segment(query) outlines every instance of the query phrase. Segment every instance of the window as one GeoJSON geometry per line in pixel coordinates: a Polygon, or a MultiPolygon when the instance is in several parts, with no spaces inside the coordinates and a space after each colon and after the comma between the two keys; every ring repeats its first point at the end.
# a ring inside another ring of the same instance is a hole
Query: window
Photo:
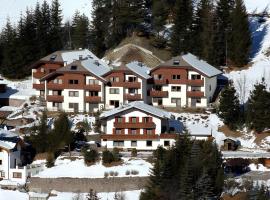
{"type": "Polygon", "coordinates": [[[89,94],[89,96],[98,96],[98,92],[96,91],[90,91],[89,94]]]}
{"type": "Polygon", "coordinates": [[[154,79],[157,80],[162,80],[163,78],[162,74],[154,74],[154,79]]]}
{"type": "Polygon", "coordinates": [[[40,72],[44,73],[45,71],[45,69],[44,68],[40,68],[40,72]]]}
{"type": "Polygon", "coordinates": [[[128,77],[128,82],[136,82],[136,77],[128,77]]]}
{"type": "Polygon", "coordinates": [[[13,178],[22,178],[22,173],[17,172],[13,172],[13,178]]]}
{"type": "Polygon", "coordinates": [[[77,66],[73,65],[71,66],[71,70],[77,70],[77,66]]]}
{"type": "Polygon", "coordinates": [[[144,123],[151,122],[152,120],[152,118],[150,117],[144,117],[143,120],[144,123]]]}
{"type": "Polygon", "coordinates": [[[110,77],[110,82],[119,82],[119,77],[110,77]]]}
{"type": "Polygon", "coordinates": [[[1,172],[0,173],[1,177],[5,177],[5,172],[3,171],[1,172]]]}
{"type": "Polygon", "coordinates": [[[137,147],[137,141],[131,141],[131,147],[137,147]]]}
{"type": "Polygon", "coordinates": [[[124,145],[124,141],[113,141],[113,146],[116,147],[123,147],[124,145]]]}
{"type": "Polygon", "coordinates": [[[0,165],[2,165],[2,160],[0,160],[0,165]]]}
{"type": "Polygon", "coordinates": [[[69,84],[78,84],[80,82],[77,80],[69,80],[69,84]]]}
{"type": "Polygon", "coordinates": [[[181,90],[181,86],[172,86],[171,91],[176,92],[180,92],[181,90]]]}
{"type": "Polygon", "coordinates": [[[89,79],[89,85],[98,85],[99,83],[99,81],[95,79],[89,79]]]}
{"type": "Polygon", "coordinates": [[[122,134],[122,129],[115,129],[115,134],[119,134],[117,135],[122,134]]]}
{"type": "Polygon", "coordinates": [[[119,88],[110,88],[109,92],[111,93],[109,94],[119,94],[120,92],[119,88]]]}
{"type": "Polygon", "coordinates": [[[56,56],[58,55],[54,54],[52,56],[51,54],[50,60],[53,61],[58,57],[56,56]]]}
{"type": "Polygon", "coordinates": [[[175,103],[177,106],[181,106],[181,98],[172,98],[171,101],[171,103],[175,103]]]}
{"type": "Polygon", "coordinates": [[[191,91],[201,91],[201,87],[192,86],[191,89],[191,91]]]}
{"type": "Polygon", "coordinates": [[[148,140],[146,142],[146,146],[148,147],[152,147],[152,141],[148,140]]]}
{"type": "Polygon", "coordinates": [[[123,122],[123,118],[121,117],[116,117],[116,122],[118,123],[122,123],[123,122]]]}
{"type": "Polygon", "coordinates": [[[72,97],[79,97],[79,92],[77,91],[69,91],[69,96],[72,97]]]}
{"type": "Polygon", "coordinates": [[[173,65],[179,65],[180,64],[180,60],[173,60],[173,65]]]}
{"type": "Polygon", "coordinates": [[[137,133],[137,129],[131,129],[131,133],[132,135],[136,135],[137,133]]]}
{"type": "Polygon", "coordinates": [[[119,101],[115,100],[110,100],[110,106],[120,107],[119,106],[119,101]]]}
{"type": "Polygon", "coordinates": [[[152,135],[153,133],[153,129],[146,129],[146,134],[148,135],[152,135]]]}
{"type": "Polygon", "coordinates": [[[194,80],[201,79],[201,75],[191,75],[191,79],[194,80]]]}
{"type": "Polygon", "coordinates": [[[69,108],[72,109],[78,109],[78,103],[69,103],[69,108]]]}
{"type": "Polygon", "coordinates": [[[60,108],[61,107],[61,103],[55,102],[51,103],[53,104],[53,107],[60,108]]]}
{"type": "Polygon", "coordinates": [[[138,94],[138,89],[133,88],[129,88],[128,91],[129,94],[138,94]]]}
{"type": "Polygon", "coordinates": [[[45,96],[45,91],[43,90],[40,91],[40,96],[44,96],[43,97],[45,96]]]}
{"type": "Polygon", "coordinates": [[[54,79],[53,82],[55,84],[62,84],[62,79],[54,79]]]}
{"type": "Polygon", "coordinates": [[[170,141],[165,140],[164,142],[164,146],[170,146],[170,141]]]}
{"type": "Polygon", "coordinates": [[[180,80],[181,76],[179,75],[172,75],[172,79],[175,80],[180,80]]]}
{"type": "Polygon", "coordinates": [[[197,98],[196,101],[196,103],[201,103],[201,98],[197,98]]]}
{"type": "Polygon", "coordinates": [[[62,95],[62,91],[60,90],[55,90],[51,92],[53,93],[52,94],[55,96],[61,96],[62,95]]]}
{"type": "Polygon", "coordinates": [[[131,123],[137,123],[137,118],[135,117],[131,117],[130,120],[131,123]]]}

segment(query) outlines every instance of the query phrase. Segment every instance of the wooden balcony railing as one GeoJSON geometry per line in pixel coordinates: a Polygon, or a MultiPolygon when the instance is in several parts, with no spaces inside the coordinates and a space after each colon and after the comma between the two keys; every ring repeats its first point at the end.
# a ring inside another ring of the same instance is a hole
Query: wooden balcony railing
{"type": "Polygon", "coordinates": [[[187,97],[204,97],[204,92],[200,91],[187,91],[187,97]]]}
{"type": "Polygon", "coordinates": [[[34,78],[39,79],[45,76],[47,74],[44,72],[34,72],[33,75],[34,78]]]}
{"type": "Polygon", "coordinates": [[[154,84],[159,85],[164,85],[168,84],[168,80],[166,79],[153,79],[154,84]]]}
{"type": "Polygon", "coordinates": [[[121,128],[126,129],[135,128],[133,129],[138,128],[140,129],[145,128],[151,128],[151,129],[156,127],[155,123],[153,122],[145,122],[147,123],[142,122],[138,122],[134,123],[126,122],[118,123],[120,122],[114,122],[114,127],[117,128],[121,128]]]}
{"type": "Polygon", "coordinates": [[[101,90],[101,85],[97,85],[91,84],[93,85],[84,85],[84,89],[91,91],[96,91],[100,92],[101,90]]]}
{"type": "Polygon", "coordinates": [[[151,97],[168,97],[168,91],[162,91],[154,90],[150,90],[149,94],[150,94],[151,97]]]}
{"type": "Polygon", "coordinates": [[[177,134],[163,134],[157,135],[159,134],[147,135],[124,135],[102,134],[101,137],[102,139],[113,140],[138,140],[155,139],[175,139],[177,138],[177,134]]]}
{"type": "Polygon", "coordinates": [[[64,101],[64,97],[59,95],[47,95],[47,101],[52,102],[60,102],[60,103],[64,101]]]}
{"type": "Polygon", "coordinates": [[[125,100],[136,101],[143,99],[141,98],[141,94],[124,94],[124,98],[125,100]]]}
{"type": "Polygon", "coordinates": [[[126,81],[125,83],[124,81],[124,87],[129,88],[134,88],[138,89],[141,88],[141,83],[139,82],[130,82],[126,81]]]}
{"type": "Polygon", "coordinates": [[[40,90],[45,90],[45,84],[43,83],[41,84],[33,84],[33,89],[40,90]]]}
{"type": "Polygon", "coordinates": [[[90,103],[101,103],[101,97],[97,96],[86,96],[85,98],[85,102],[90,103]]]}
{"type": "Polygon", "coordinates": [[[196,80],[187,80],[187,84],[193,86],[203,86],[204,84],[204,80],[198,79],[196,80]]]}
{"type": "Polygon", "coordinates": [[[47,89],[50,90],[61,90],[65,89],[63,84],[48,83],[47,84],[47,89]]]}

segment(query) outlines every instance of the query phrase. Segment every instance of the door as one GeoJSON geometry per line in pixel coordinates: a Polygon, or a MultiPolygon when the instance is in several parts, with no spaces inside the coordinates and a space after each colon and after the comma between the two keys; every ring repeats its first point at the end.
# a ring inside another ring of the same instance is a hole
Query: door
{"type": "Polygon", "coordinates": [[[196,103],[198,101],[194,98],[191,98],[191,107],[196,107],[196,103]]]}
{"type": "Polygon", "coordinates": [[[176,105],[177,107],[181,107],[181,99],[176,99],[176,105]]]}
{"type": "Polygon", "coordinates": [[[118,108],[119,106],[119,101],[115,101],[115,108],[118,108]]]}
{"type": "Polygon", "coordinates": [[[74,105],[74,112],[78,112],[79,110],[79,104],[78,103],[74,103],[73,107],[74,105]]]}

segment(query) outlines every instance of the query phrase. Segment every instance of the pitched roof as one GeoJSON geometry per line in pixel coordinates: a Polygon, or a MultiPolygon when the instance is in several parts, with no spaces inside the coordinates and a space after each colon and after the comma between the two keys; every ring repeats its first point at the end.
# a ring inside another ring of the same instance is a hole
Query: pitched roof
{"type": "Polygon", "coordinates": [[[147,66],[140,62],[132,62],[128,64],[127,63],[126,67],[135,73],[142,77],[146,79],[150,79],[152,77],[149,74],[151,69],[147,67],[147,66]]]}
{"type": "Polygon", "coordinates": [[[0,131],[0,147],[4,148],[5,149],[10,150],[14,148],[15,148],[16,144],[20,141],[21,141],[20,137],[16,134],[6,130],[2,129],[0,131]]]}
{"type": "Polygon", "coordinates": [[[170,119],[174,116],[172,114],[166,111],[155,107],[138,101],[135,101],[130,103],[119,107],[108,111],[103,112],[100,116],[101,118],[105,118],[116,115],[121,112],[126,111],[133,108],[133,109],[137,109],[147,113],[151,114],[160,118],[165,118],[170,119]]]}
{"type": "Polygon", "coordinates": [[[222,74],[222,71],[219,70],[213,66],[207,63],[206,61],[202,60],[190,53],[183,55],[175,57],[174,57],[170,60],[161,64],[160,66],[166,66],[183,67],[191,67],[209,77],[218,76],[216,75],[222,74]]]}

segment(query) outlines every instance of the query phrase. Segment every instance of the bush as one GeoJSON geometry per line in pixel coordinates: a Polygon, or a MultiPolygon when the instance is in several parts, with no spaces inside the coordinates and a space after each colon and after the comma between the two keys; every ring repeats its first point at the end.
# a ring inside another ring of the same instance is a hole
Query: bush
{"type": "Polygon", "coordinates": [[[50,168],[54,166],[55,161],[55,157],[53,153],[48,153],[46,160],[46,167],[50,168]]]}
{"type": "Polygon", "coordinates": [[[140,173],[136,170],[131,170],[131,174],[134,175],[138,175],[140,173]]]}
{"type": "Polygon", "coordinates": [[[114,171],[110,171],[109,174],[110,176],[114,176],[115,172],[114,171]]]}
{"type": "Polygon", "coordinates": [[[133,157],[137,157],[137,149],[135,148],[133,148],[131,152],[131,156],[133,157]]]}
{"type": "Polygon", "coordinates": [[[114,176],[118,176],[119,174],[116,170],[114,173],[114,176]]]}
{"type": "Polygon", "coordinates": [[[97,161],[99,159],[99,155],[97,151],[95,149],[91,149],[90,151],[88,150],[84,151],[84,160],[86,164],[88,163],[92,163],[97,161]]]}
{"type": "Polygon", "coordinates": [[[130,171],[128,169],[125,173],[125,175],[130,175],[130,171]]]}
{"type": "Polygon", "coordinates": [[[110,151],[106,150],[105,149],[102,153],[102,160],[103,164],[108,164],[113,162],[114,160],[114,156],[113,155],[110,151]]]}
{"type": "Polygon", "coordinates": [[[114,148],[112,153],[113,155],[114,162],[117,162],[121,160],[120,153],[118,148],[114,148]]]}
{"type": "Polygon", "coordinates": [[[108,172],[104,172],[104,178],[108,178],[109,174],[108,172]]]}

